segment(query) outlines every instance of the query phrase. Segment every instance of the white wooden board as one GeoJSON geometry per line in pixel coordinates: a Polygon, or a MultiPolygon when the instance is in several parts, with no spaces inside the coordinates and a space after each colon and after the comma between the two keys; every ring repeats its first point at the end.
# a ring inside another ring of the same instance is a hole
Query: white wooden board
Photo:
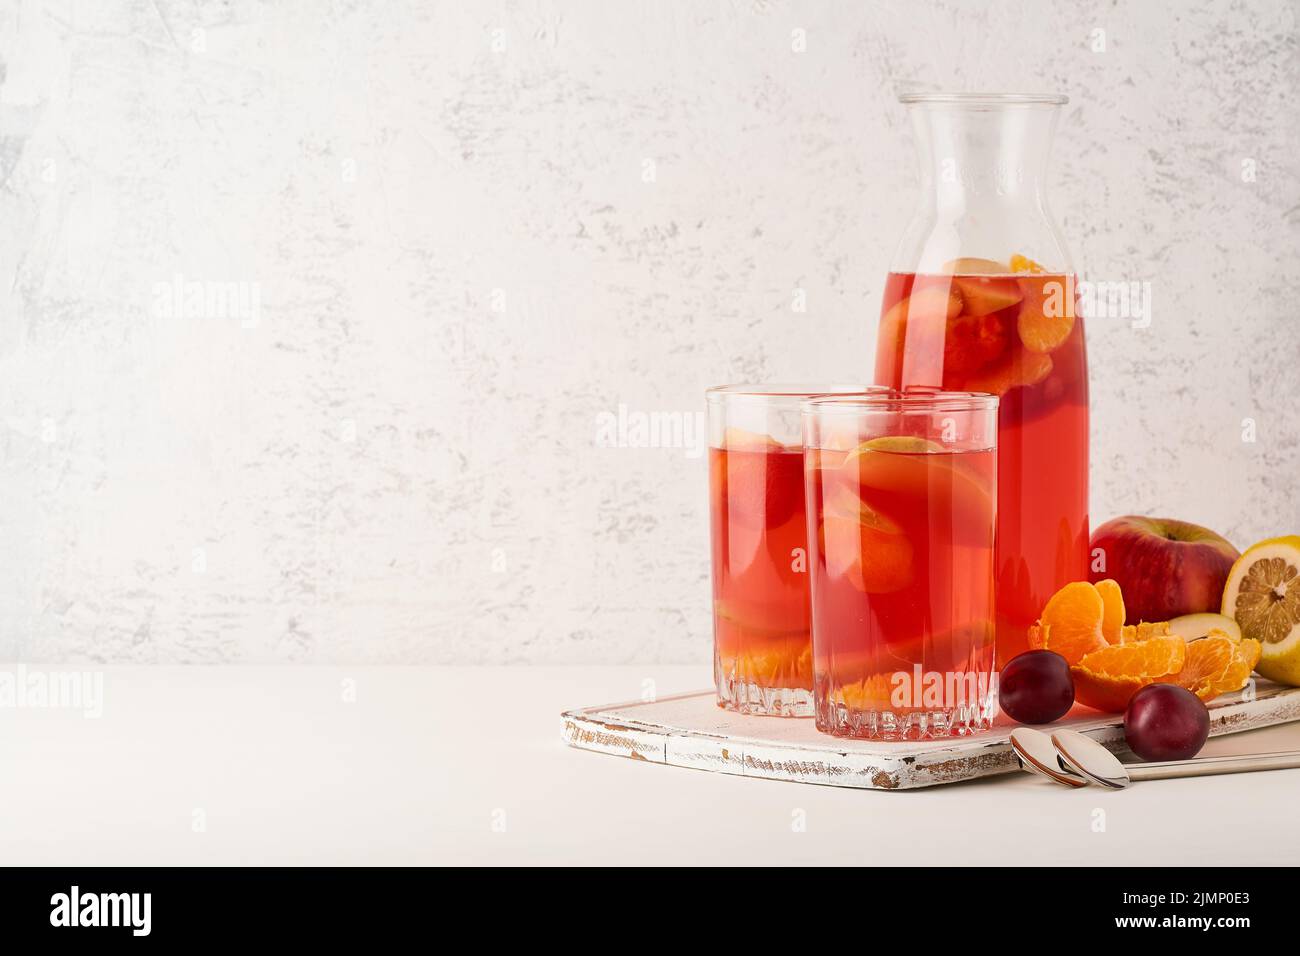
{"type": "MultiPolygon", "coordinates": [[[[928,741],[878,741],[839,739],[818,733],[812,719],[743,716],[717,707],[713,689],[667,698],[576,709],[563,712],[563,739],[573,747],[666,765],[795,782],[873,789],[911,789],[1017,771],[1008,734],[1017,725],[1002,716],[991,731],[970,737],[928,741]]],[[[1300,719],[1300,690],[1260,680],[1249,701],[1240,693],[1224,695],[1210,704],[1212,737],[1300,719]]],[[[1079,706],[1052,727],[1083,731],[1116,751],[1125,752],[1121,718],[1079,706]]]]}

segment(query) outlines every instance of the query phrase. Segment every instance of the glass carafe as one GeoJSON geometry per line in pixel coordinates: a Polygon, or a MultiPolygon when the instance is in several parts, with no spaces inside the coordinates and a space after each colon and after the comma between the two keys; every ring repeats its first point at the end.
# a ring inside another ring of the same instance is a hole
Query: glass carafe
{"type": "Polygon", "coordinates": [[[1082,317],[1077,313],[1074,270],[1065,243],[1049,212],[1045,196],[1046,172],[1056,117],[1067,98],[1053,95],[909,94],[900,98],[910,112],[918,150],[921,193],[919,206],[898,247],[885,285],[876,355],[876,382],[896,388],[921,385],[999,395],[996,575],[997,666],[1027,648],[1027,632],[1052,594],[1067,582],[1088,578],[1088,386],[1082,317]]]}

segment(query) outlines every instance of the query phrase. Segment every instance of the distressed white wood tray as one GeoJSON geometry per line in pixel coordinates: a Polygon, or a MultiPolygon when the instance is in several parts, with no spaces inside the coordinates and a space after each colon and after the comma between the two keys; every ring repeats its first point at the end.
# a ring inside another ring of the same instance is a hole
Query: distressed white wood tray
{"type": "MultiPolygon", "coordinates": [[[[870,789],[912,789],[1011,772],[1017,769],[1008,734],[1016,725],[1002,716],[991,731],[974,736],[933,741],[876,741],[837,739],[817,732],[812,719],[748,717],[718,708],[712,689],[666,698],[576,709],[562,713],[564,741],[577,748],[672,766],[787,781],[870,789]]],[[[1249,730],[1300,719],[1300,689],[1258,681],[1252,700],[1240,693],[1225,695],[1209,704],[1212,736],[1249,730]]],[[[1125,751],[1121,717],[1078,707],[1052,727],[1083,731],[1114,750],[1125,751]]]]}

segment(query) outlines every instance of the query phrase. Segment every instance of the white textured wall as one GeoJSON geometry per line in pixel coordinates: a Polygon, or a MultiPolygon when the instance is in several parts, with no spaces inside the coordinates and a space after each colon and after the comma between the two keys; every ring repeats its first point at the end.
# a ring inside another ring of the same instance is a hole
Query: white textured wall
{"type": "Polygon", "coordinates": [[[895,93],[904,86],[1068,91],[1055,155],[1054,206],[1085,276],[1151,281],[1155,315],[1150,329],[1093,323],[1094,518],[1135,510],[1201,520],[1242,544],[1300,525],[1300,120],[1294,2],[1116,3],[887,4],[642,2],[205,4],[141,2],[6,4],[0,28],[0,655],[45,660],[226,661],[705,661],[709,639],[705,469],[682,450],[598,448],[594,435],[602,411],[697,411],[706,385],[742,379],[856,379],[869,371],[883,271],[912,204],[912,145],[895,93]],[[227,280],[259,296],[255,315],[194,314],[157,288],[181,276],[209,292],[227,280]],[[1257,420],[1258,442],[1240,441],[1245,417],[1257,420]]]}

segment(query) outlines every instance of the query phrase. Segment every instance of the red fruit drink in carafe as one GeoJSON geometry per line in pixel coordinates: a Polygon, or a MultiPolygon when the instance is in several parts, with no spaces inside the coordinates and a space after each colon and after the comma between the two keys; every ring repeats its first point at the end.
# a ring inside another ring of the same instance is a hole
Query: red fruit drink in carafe
{"type": "Polygon", "coordinates": [[[1064,584],[1088,577],[1088,385],[1083,318],[1077,309],[1075,275],[1064,242],[1049,214],[1045,196],[1046,169],[1056,115],[1067,98],[1053,95],[970,94],[915,94],[902,97],[911,115],[920,158],[921,204],[902,240],[886,282],[877,339],[876,383],[893,387],[928,386],[998,394],[997,537],[995,551],[997,666],[1027,648],[1027,629],[1038,619],[1048,599],[1064,584]]]}

